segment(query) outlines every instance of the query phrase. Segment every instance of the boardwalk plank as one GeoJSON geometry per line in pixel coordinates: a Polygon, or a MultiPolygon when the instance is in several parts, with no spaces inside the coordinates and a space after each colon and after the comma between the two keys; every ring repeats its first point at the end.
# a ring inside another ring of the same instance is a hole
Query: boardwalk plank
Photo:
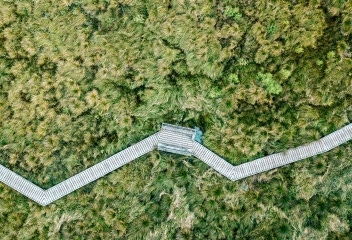
{"type": "Polygon", "coordinates": [[[44,206],[90,183],[121,167],[139,157],[157,148],[174,153],[172,147],[179,149],[178,153],[183,153],[187,155],[193,155],[218,172],[233,181],[263,172],[326,152],[352,139],[352,123],[316,141],[291,149],[286,152],[278,153],[257,159],[237,166],[233,166],[224,159],[211,151],[200,143],[195,141],[195,136],[198,130],[167,124],[163,124],[160,131],[141,141],[113,155],[99,163],[81,172],[46,190],[42,189],[4,166],[0,165],[0,181],[31,199],[39,204],[44,206]]]}

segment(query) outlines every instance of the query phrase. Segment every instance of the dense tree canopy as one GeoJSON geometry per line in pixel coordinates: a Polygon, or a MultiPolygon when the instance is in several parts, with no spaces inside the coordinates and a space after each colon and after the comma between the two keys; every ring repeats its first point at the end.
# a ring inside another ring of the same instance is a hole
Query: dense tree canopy
{"type": "MultiPolygon", "coordinates": [[[[352,120],[352,4],[349,0],[306,1],[222,0],[144,0],[22,1],[0,0],[0,163],[43,187],[50,187],[158,130],[161,122],[200,127],[204,132],[204,144],[233,163],[237,164],[315,140],[343,126],[352,120]]],[[[352,204],[350,182],[352,178],[352,145],[348,143],[328,154],[237,182],[230,183],[195,159],[156,152],[131,164],[47,207],[40,207],[5,186],[0,184],[0,222],[4,224],[0,236],[10,239],[44,238],[108,238],[115,237],[142,238],[205,238],[209,239],[258,238],[348,238],[352,233],[352,204]]]]}

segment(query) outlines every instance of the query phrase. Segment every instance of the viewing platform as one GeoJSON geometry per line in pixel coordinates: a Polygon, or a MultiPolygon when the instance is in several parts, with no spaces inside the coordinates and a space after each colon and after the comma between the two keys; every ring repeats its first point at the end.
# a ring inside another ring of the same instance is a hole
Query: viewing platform
{"type": "Polygon", "coordinates": [[[202,132],[196,126],[194,129],[163,123],[161,129],[159,133],[159,140],[158,144],[157,149],[163,151],[173,153],[190,156],[193,154],[192,151],[195,140],[201,141],[202,132]]]}

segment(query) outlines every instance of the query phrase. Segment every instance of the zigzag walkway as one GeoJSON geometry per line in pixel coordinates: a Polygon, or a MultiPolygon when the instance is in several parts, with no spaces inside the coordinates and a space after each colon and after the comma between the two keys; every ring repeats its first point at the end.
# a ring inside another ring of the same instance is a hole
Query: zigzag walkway
{"type": "Polygon", "coordinates": [[[60,198],[96,180],[139,157],[157,148],[158,150],[191,156],[195,156],[221,174],[233,181],[266,171],[326,152],[352,139],[352,123],[318,140],[305,145],[290,149],[286,152],[278,153],[261,158],[236,166],[234,166],[205,147],[200,143],[201,139],[201,131],[197,128],[193,129],[167,124],[163,124],[160,131],[91,167],[46,190],[42,189],[4,166],[0,165],[0,181],[43,206],[47,205],[60,198]]]}

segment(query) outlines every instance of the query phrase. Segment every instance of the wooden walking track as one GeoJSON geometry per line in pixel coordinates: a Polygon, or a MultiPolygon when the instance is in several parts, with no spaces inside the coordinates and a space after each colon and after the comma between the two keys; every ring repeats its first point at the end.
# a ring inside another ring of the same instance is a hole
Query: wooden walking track
{"type": "Polygon", "coordinates": [[[47,205],[80,188],[96,180],[139,157],[155,149],[180,154],[196,157],[224,176],[233,181],[237,180],[295,162],[310,157],[326,152],[352,139],[352,123],[318,140],[305,145],[290,149],[285,152],[278,153],[257,159],[237,166],[233,166],[225,160],[214,153],[201,144],[201,137],[202,133],[197,127],[193,129],[163,123],[160,131],[129,147],[93,166],[46,190],[41,188],[7,168],[0,164],[0,181],[43,206],[47,205]]]}

